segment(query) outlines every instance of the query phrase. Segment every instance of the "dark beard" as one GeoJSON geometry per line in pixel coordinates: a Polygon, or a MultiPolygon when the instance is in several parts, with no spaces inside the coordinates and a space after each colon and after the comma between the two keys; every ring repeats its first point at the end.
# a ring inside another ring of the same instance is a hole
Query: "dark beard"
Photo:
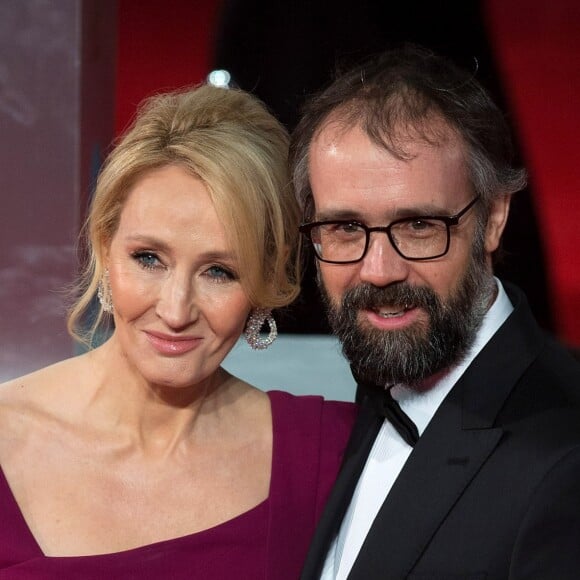
{"type": "Polygon", "coordinates": [[[424,380],[460,361],[472,345],[483,318],[490,304],[495,286],[492,275],[488,271],[481,246],[476,242],[467,271],[448,300],[442,301],[434,291],[427,287],[414,287],[404,282],[381,287],[364,284],[347,291],[339,307],[333,305],[319,280],[331,327],[341,342],[344,355],[350,363],[357,380],[383,389],[385,385],[401,383],[418,389],[424,380]],[[393,306],[399,309],[417,307],[423,308],[428,317],[427,323],[417,323],[400,330],[382,331],[375,328],[361,327],[356,318],[361,309],[374,309],[382,306],[393,306]]]}

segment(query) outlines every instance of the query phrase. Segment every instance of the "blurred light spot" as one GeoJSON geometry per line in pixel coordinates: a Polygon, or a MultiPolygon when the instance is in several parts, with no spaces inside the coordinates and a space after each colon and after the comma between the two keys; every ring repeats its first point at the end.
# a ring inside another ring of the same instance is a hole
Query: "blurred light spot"
{"type": "Polygon", "coordinates": [[[229,88],[231,77],[230,73],[226,70],[215,70],[210,72],[207,78],[209,83],[209,84],[222,88],[229,88]]]}

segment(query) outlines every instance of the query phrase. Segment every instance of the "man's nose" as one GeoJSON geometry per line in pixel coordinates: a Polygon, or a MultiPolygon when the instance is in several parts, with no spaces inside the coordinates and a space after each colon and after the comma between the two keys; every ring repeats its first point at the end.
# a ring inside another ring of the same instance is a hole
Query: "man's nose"
{"type": "Polygon", "coordinates": [[[376,231],[371,233],[369,244],[366,254],[362,260],[359,272],[359,276],[362,282],[366,282],[378,287],[383,287],[394,283],[403,281],[407,279],[409,272],[410,262],[400,256],[391,243],[386,232],[376,231]]]}

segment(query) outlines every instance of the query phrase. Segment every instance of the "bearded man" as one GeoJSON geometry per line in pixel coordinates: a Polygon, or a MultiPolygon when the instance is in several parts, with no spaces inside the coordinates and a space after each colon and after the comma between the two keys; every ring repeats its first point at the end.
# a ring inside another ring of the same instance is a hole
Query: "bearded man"
{"type": "Polygon", "coordinates": [[[317,261],[319,282],[331,323],[356,378],[362,406],[339,477],[317,531],[303,573],[303,579],[520,579],[559,579],[580,577],[580,366],[567,351],[540,330],[521,291],[493,276],[493,259],[499,250],[512,195],[525,186],[525,171],[514,166],[509,131],[501,113],[471,72],[463,71],[429,51],[415,47],[385,53],[342,76],[309,103],[294,135],[291,156],[296,191],[306,219],[300,229],[311,242],[317,261]]]}

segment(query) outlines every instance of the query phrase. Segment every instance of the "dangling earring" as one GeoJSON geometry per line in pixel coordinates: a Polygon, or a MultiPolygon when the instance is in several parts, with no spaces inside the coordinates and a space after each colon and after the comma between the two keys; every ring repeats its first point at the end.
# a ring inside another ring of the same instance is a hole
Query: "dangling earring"
{"type": "Polygon", "coordinates": [[[248,319],[244,333],[246,340],[252,349],[257,350],[262,350],[266,349],[274,342],[277,337],[277,330],[276,323],[271,314],[271,309],[257,308],[253,310],[248,319]],[[269,327],[269,335],[265,338],[260,338],[260,330],[266,321],[269,327]]]}
{"type": "Polygon", "coordinates": [[[104,273],[98,284],[97,295],[99,301],[104,312],[109,314],[113,312],[113,308],[112,295],[109,280],[109,272],[107,268],[104,273]]]}

